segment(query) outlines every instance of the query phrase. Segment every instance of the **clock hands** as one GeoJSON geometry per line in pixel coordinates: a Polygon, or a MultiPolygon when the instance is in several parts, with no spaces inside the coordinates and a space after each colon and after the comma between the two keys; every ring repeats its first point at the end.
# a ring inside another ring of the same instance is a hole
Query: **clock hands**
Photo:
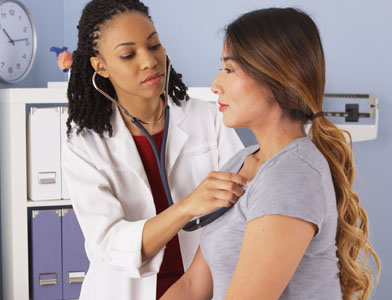
{"type": "Polygon", "coordinates": [[[29,38],[25,38],[13,40],[4,28],[3,27],[3,31],[8,38],[9,39],[9,43],[13,43],[11,44],[15,45],[15,42],[23,41],[27,41],[28,39],[29,38]]]}
{"type": "Polygon", "coordinates": [[[5,29],[3,27],[3,31],[8,38],[10,43],[13,43],[11,44],[15,45],[14,41],[9,35],[5,29]]]}
{"type": "Polygon", "coordinates": [[[29,13],[25,6],[20,2],[27,2],[22,0],[0,0],[0,82],[15,83],[21,81],[30,71],[36,55],[36,44],[37,38],[33,22],[29,13]]]}
{"type": "MultiPolygon", "coordinates": [[[[13,42],[17,42],[26,40],[27,42],[28,38],[22,38],[24,39],[19,39],[13,40],[13,42]]],[[[10,40],[9,42],[11,42],[10,40]]]]}

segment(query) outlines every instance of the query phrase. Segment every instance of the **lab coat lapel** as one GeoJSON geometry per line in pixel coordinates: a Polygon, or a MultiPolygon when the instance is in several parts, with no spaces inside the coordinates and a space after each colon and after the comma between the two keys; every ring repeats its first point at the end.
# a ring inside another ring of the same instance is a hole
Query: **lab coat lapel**
{"type": "Polygon", "coordinates": [[[168,179],[177,159],[180,154],[183,147],[188,138],[188,134],[179,126],[183,120],[185,116],[181,108],[172,103],[172,101],[170,98],[169,103],[170,111],[169,128],[166,149],[166,165],[167,177],[168,179]]]}
{"type": "MultiPolygon", "coordinates": [[[[114,155],[121,160],[121,164],[125,167],[130,169],[137,173],[150,191],[150,188],[143,164],[133,138],[127,128],[117,107],[113,106],[113,113],[111,123],[113,127],[113,136],[111,139],[114,144],[114,155]]],[[[181,128],[180,125],[185,116],[181,108],[172,103],[171,98],[169,101],[170,113],[169,128],[166,149],[166,153],[165,157],[166,161],[166,167],[167,177],[168,179],[177,159],[179,156],[188,137],[188,133],[181,128]]]]}
{"type": "Polygon", "coordinates": [[[122,168],[126,168],[131,170],[136,173],[145,184],[150,191],[150,187],[147,176],[145,172],[144,167],[137,148],[133,138],[131,134],[127,128],[118,109],[115,105],[113,108],[113,113],[111,122],[113,129],[113,137],[110,139],[113,141],[114,153],[115,157],[119,159],[121,164],[122,164],[122,168]]]}

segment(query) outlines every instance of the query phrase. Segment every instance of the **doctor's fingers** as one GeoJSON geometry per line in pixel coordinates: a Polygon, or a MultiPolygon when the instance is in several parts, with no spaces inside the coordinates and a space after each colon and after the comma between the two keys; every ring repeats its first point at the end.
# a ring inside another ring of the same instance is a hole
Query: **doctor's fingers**
{"type": "Polygon", "coordinates": [[[225,207],[230,207],[235,203],[225,200],[219,199],[215,199],[215,209],[225,207]]]}
{"type": "Polygon", "coordinates": [[[249,182],[249,180],[245,177],[235,173],[228,172],[214,171],[213,171],[208,174],[207,178],[209,177],[233,182],[240,185],[244,185],[247,186],[249,182]]]}
{"type": "Polygon", "coordinates": [[[239,197],[232,193],[227,191],[222,190],[218,190],[214,192],[214,196],[213,200],[214,202],[218,200],[230,203],[230,205],[234,204],[238,201],[239,197]]]}
{"type": "Polygon", "coordinates": [[[220,191],[225,191],[235,195],[235,196],[240,197],[244,192],[244,191],[240,185],[236,183],[231,181],[214,178],[207,178],[205,182],[207,185],[208,189],[215,191],[213,192],[220,191]]]}

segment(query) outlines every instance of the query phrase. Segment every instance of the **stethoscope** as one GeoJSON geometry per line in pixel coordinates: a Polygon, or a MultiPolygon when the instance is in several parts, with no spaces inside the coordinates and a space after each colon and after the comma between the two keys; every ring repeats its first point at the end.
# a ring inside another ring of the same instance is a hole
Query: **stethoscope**
{"type": "MultiPolygon", "coordinates": [[[[94,72],[92,78],[92,82],[95,89],[109,100],[126,114],[131,120],[144,134],[152,147],[159,171],[161,180],[168,202],[169,206],[174,205],[171,195],[166,173],[165,162],[165,153],[169,123],[169,117],[168,94],[170,72],[171,68],[171,63],[168,55],[166,55],[167,72],[164,91],[165,110],[164,108],[165,119],[163,135],[160,154],[158,151],[156,144],[151,136],[142,124],[144,122],[133,116],[120,104],[113,98],[97,86],[95,79],[97,72],[94,72]]],[[[222,215],[232,207],[224,207],[218,209],[211,213],[199,217],[188,222],[183,228],[184,231],[194,231],[209,224],[222,215]]]]}

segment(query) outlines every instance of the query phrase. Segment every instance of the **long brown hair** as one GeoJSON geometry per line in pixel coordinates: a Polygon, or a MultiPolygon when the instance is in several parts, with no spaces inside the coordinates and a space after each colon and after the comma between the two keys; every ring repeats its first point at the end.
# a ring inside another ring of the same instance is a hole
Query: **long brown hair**
{"type": "MultiPolygon", "coordinates": [[[[292,118],[301,120],[305,124],[315,114],[322,111],[325,85],[325,60],[321,40],[317,27],[311,18],[305,13],[299,10],[291,8],[271,8],[253,11],[245,14],[226,27],[225,45],[229,53],[239,64],[244,71],[261,84],[266,85],[272,92],[283,111],[292,118]]],[[[377,278],[379,274],[380,265],[378,257],[372,248],[368,238],[368,217],[366,212],[359,202],[359,198],[352,188],[354,177],[353,156],[350,133],[337,128],[332,122],[322,116],[314,119],[309,134],[313,142],[328,161],[335,189],[338,214],[338,221],[336,239],[340,281],[343,299],[368,299],[373,285],[373,277],[368,262],[369,258],[373,257],[377,265],[377,278]],[[346,133],[350,143],[345,138],[346,133]]]]}

